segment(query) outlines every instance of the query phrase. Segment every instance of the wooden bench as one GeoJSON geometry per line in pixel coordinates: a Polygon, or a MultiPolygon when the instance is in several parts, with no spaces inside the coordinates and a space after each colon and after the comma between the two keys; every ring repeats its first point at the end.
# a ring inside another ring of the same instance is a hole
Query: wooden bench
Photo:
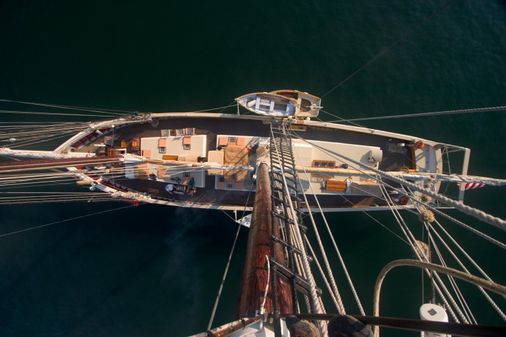
{"type": "Polygon", "coordinates": [[[177,155],[173,155],[167,154],[162,156],[162,160],[168,160],[177,161],[179,156],[177,155]]]}

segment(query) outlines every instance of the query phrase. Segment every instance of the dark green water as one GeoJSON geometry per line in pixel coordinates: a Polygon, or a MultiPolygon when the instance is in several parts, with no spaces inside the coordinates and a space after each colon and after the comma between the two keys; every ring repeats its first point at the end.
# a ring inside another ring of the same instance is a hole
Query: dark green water
{"type": "MultiPolygon", "coordinates": [[[[326,109],[343,117],[369,116],[500,105],[506,104],[506,1],[265,1],[137,2],[0,0],[0,98],[145,111],[176,111],[223,106],[245,92],[293,87],[321,95],[388,46],[392,46],[382,56],[322,101],[326,109]]],[[[143,206],[0,239],[0,336],[177,336],[204,331],[236,228],[222,213],[143,206]]],[[[472,151],[470,169],[473,174],[505,177],[506,116],[502,113],[480,114],[370,123],[366,125],[470,147],[472,151]]],[[[338,241],[367,308],[371,307],[372,284],[382,265],[395,258],[412,256],[407,247],[359,213],[330,216],[338,241]]],[[[0,233],[119,206],[114,204],[0,206],[0,233]]],[[[419,272],[395,272],[387,282],[382,309],[385,314],[416,317],[420,297],[419,272]]],[[[505,254],[453,226],[448,226],[499,282],[506,282],[505,254]]],[[[246,231],[242,232],[216,323],[233,320],[246,238],[246,231]]],[[[467,202],[505,218],[504,192],[494,187],[468,193],[467,202]]],[[[493,312],[480,301],[477,292],[470,291],[473,311],[485,323],[500,323],[493,312]]],[[[351,297],[343,285],[350,312],[356,312],[351,297]]],[[[476,224],[504,241],[506,235],[476,224]]],[[[393,226],[393,219],[386,213],[379,218],[393,226]]],[[[1,121],[22,119],[2,114],[1,121]]]]}

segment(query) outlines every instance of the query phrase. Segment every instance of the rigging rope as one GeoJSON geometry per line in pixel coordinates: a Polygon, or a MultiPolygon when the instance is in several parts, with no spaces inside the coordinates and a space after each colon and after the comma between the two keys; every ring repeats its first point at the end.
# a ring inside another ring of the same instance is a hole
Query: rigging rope
{"type": "MultiPolygon", "coordinates": [[[[266,283],[263,298],[262,302],[260,306],[260,310],[259,311],[260,315],[264,315],[265,313],[265,305],[268,293],[270,281],[269,281],[267,282],[266,283]]],[[[270,280],[271,267],[270,266],[270,260],[268,255],[265,255],[266,260],[267,264],[267,280],[270,280]]]]}
{"type": "MultiPolygon", "coordinates": [[[[473,259],[463,249],[450,235],[436,220],[437,225],[447,234],[458,248],[460,248],[463,253],[471,262],[483,276],[486,280],[493,281],[473,259]]],[[[435,234],[438,239],[439,239],[464,271],[470,274],[469,270],[465,266],[462,262],[449,246],[444,240],[434,227],[432,227],[432,232],[435,234]]],[[[479,286],[478,288],[485,298],[503,320],[506,321],[506,316],[504,313],[495,302],[482,287],[479,286]]],[[[431,227],[429,224],[425,224],[427,228],[431,227]]]]}
{"type": "MultiPolygon", "coordinates": [[[[221,112],[228,108],[236,106],[236,104],[235,104],[224,105],[226,106],[215,107],[206,109],[187,111],[182,112],[185,113],[190,113],[207,112],[209,111],[222,110],[218,112],[221,112]]],[[[165,113],[163,112],[153,112],[154,114],[161,113],[165,113]]]]}
{"type": "MultiPolygon", "coordinates": [[[[436,218],[435,222],[441,230],[450,240],[459,250],[484,277],[490,281],[492,281],[492,280],[489,276],[476,262],[464,249],[450,234],[440,223],[439,223],[436,218]]],[[[436,230],[435,232],[439,237],[439,235],[436,230]]]]}
{"type": "MultiPolygon", "coordinates": [[[[343,306],[342,301],[339,303],[335,295],[335,293],[331,286],[327,277],[322,267],[308,238],[305,235],[305,242],[316,264],[322,278],[330,295],[335,306],[339,314],[345,314],[343,310],[342,312],[341,306],[343,306]]],[[[329,275],[329,277],[334,277],[331,275],[329,275]]]]}
{"type": "MultiPolygon", "coordinates": [[[[348,270],[334,237],[330,228],[330,226],[322,209],[319,201],[311,185],[310,184],[310,188],[317,205],[325,224],[328,233],[341,265],[345,274],[347,281],[350,286],[353,295],[360,312],[363,315],[365,315],[365,312],[361,303],[361,301],[356,290],[348,270]]],[[[305,175],[307,180],[310,181],[306,171],[304,170],[305,175]]],[[[305,195],[303,188],[302,190],[304,195],[305,195]]]]}
{"type": "MultiPolygon", "coordinates": [[[[235,236],[229,255],[227,262],[219,288],[213,307],[211,315],[208,324],[207,330],[211,329],[221,296],[226,278],[227,278],[228,272],[239,235],[242,224],[224,211],[222,211],[225,215],[232,219],[233,221],[238,223],[238,227],[235,236]]],[[[242,217],[244,217],[251,193],[251,188],[247,196],[244,208],[242,213],[242,217]]],[[[250,189],[253,185],[253,181],[250,187],[250,189]]],[[[268,266],[270,272],[270,263],[268,266]]],[[[266,283],[269,284],[269,282],[266,283]]]]}
{"type": "MultiPolygon", "coordinates": [[[[460,289],[455,281],[454,277],[450,275],[446,275],[458,300],[465,316],[467,320],[471,324],[478,324],[471,310],[460,289]]],[[[433,238],[429,228],[428,222],[425,221],[424,224],[427,229],[427,233],[430,241],[435,251],[442,266],[446,267],[448,266],[437,244],[433,238]]],[[[468,273],[470,273],[465,269],[463,270],[468,273]]]]}
{"type": "Polygon", "coordinates": [[[447,205],[455,208],[469,215],[505,231],[506,231],[506,221],[478,209],[469,206],[447,197],[421,186],[415,184],[399,177],[394,176],[386,172],[366,165],[360,162],[336,152],[324,148],[310,141],[304,139],[295,133],[294,134],[296,137],[314,146],[327,152],[331,153],[340,158],[353,163],[361,167],[366,167],[380,176],[386,178],[402,185],[407,186],[415,190],[423,193],[447,205]]]}
{"type": "MultiPolygon", "coordinates": [[[[474,234],[503,249],[506,249],[506,245],[500,241],[484,233],[445,213],[440,210],[436,207],[429,204],[416,199],[409,195],[406,195],[411,199],[427,207],[433,211],[457,224],[468,230],[474,234]]],[[[359,168],[359,167],[364,165],[359,163],[359,165],[350,165],[367,176],[372,179],[377,180],[377,176],[374,176],[359,168]]],[[[342,161],[335,153],[328,150],[322,147],[319,147],[322,151],[339,160],[342,161]]],[[[382,183],[387,186],[393,190],[403,193],[406,192],[385,182],[382,183]]],[[[313,144],[301,137],[294,133],[291,133],[296,137],[308,143],[313,144]]]]}
{"type": "MultiPolygon", "coordinates": [[[[492,281],[492,280],[457,242],[451,236],[437,220],[435,221],[441,229],[460,250],[482,274],[487,280],[492,281]]],[[[486,292],[482,288],[480,290],[489,303],[501,317],[505,321],[505,315],[497,305],[486,292]]],[[[484,236],[484,238],[504,249],[503,244],[493,239],[478,231],[471,227],[467,229],[470,229],[477,232],[476,234],[480,236],[484,236]]],[[[458,220],[454,219],[449,216],[430,206],[422,202],[416,198],[412,198],[419,204],[428,207],[442,215],[449,217],[453,221],[458,223],[458,220]]],[[[447,248],[448,248],[450,252],[459,262],[462,268],[467,272],[468,272],[444,241],[441,237],[440,239],[447,248]]],[[[456,318],[452,310],[448,305],[448,303],[446,303],[453,317],[456,318]]],[[[442,295],[441,291],[437,287],[436,289],[439,293],[441,297],[442,295]]],[[[401,228],[406,236],[407,234],[402,225],[401,228]]],[[[434,233],[439,237],[439,234],[434,229],[434,233]]],[[[461,222],[461,225],[469,227],[469,226],[461,222]]],[[[419,249],[415,246],[411,246],[415,249],[419,249]]],[[[437,286],[436,284],[433,285],[437,286]]]]}
{"type": "MultiPolygon", "coordinates": [[[[410,244],[418,260],[428,262],[428,258],[420,249],[416,243],[416,239],[407,225],[399,211],[395,207],[395,205],[383,184],[380,184],[380,188],[394,217],[410,244]]],[[[447,288],[437,273],[432,271],[426,270],[427,274],[431,279],[437,281],[433,283],[435,289],[445,304],[454,320],[458,323],[460,322],[458,318],[450,305],[451,303],[461,318],[463,318],[464,322],[468,322],[466,318],[458,307],[455,301],[449,292],[447,288]],[[447,298],[448,297],[450,302],[449,303],[447,298]],[[435,276],[432,278],[432,274],[435,276]]],[[[382,179],[379,176],[378,179],[382,179]]]]}
{"type": "MultiPolygon", "coordinates": [[[[372,64],[382,56],[388,52],[397,45],[402,42],[407,41],[410,36],[414,33],[414,29],[413,31],[405,33],[400,38],[396,40],[391,44],[386,47],[383,47],[377,54],[338,83],[329,90],[322,95],[321,98],[325,97],[343,85],[363,70],[372,64]]],[[[448,0],[440,8],[436,8],[430,15],[425,18],[425,21],[430,21],[434,17],[440,14],[440,12],[448,6],[452,0],[448,0]]]]}
{"type": "Polygon", "coordinates": [[[21,101],[6,99],[0,99],[0,102],[7,103],[23,104],[26,105],[39,106],[71,110],[103,113],[115,115],[123,115],[133,113],[136,111],[133,111],[114,109],[96,108],[64,105],[51,104],[34,102],[21,101]],[[120,113],[114,113],[118,111],[120,113]]]}
{"type": "Polygon", "coordinates": [[[391,45],[390,47],[384,48],[378,53],[373,57],[356,69],[346,77],[322,95],[321,94],[321,98],[323,98],[331,93],[343,85],[351,79],[356,75],[373,63],[387,52],[392,47],[396,44],[400,42],[402,40],[398,40],[398,41],[391,45]]]}
{"type": "Polygon", "coordinates": [[[473,108],[452,110],[438,111],[418,113],[406,114],[389,115],[383,116],[370,117],[366,117],[346,119],[339,117],[339,120],[331,121],[329,122],[337,122],[344,123],[346,122],[359,126],[361,126],[353,122],[360,121],[383,120],[395,119],[408,118],[420,117],[439,116],[446,115],[463,114],[478,113],[489,112],[506,111],[506,106],[495,106],[491,107],[473,108]]]}
{"type": "Polygon", "coordinates": [[[58,221],[52,222],[23,229],[6,233],[0,234],[0,239],[10,236],[30,231],[34,230],[48,227],[54,225],[79,219],[106,213],[115,211],[130,208],[135,206],[132,205],[127,205],[129,206],[125,206],[107,210],[101,211],[74,217],[58,221]]]}
{"type": "Polygon", "coordinates": [[[10,147],[13,149],[19,148],[19,147],[23,146],[25,147],[29,145],[40,144],[46,143],[52,141],[65,137],[71,136],[69,135],[75,133],[73,132],[64,132],[60,134],[44,136],[28,138],[23,141],[17,142],[13,145],[10,147]]]}
{"type": "Polygon", "coordinates": [[[220,112],[228,108],[233,107],[236,105],[234,104],[230,104],[228,105],[217,107],[211,108],[198,110],[194,111],[190,111],[193,112],[204,112],[217,110],[221,110],[220,112]]]}
{"type": "Polygon", "coordinates": [[[420,202],[419,200],[419,203],[424,205],[424,206],[428,207],[433,211],[444,217],[468,230],[474,234],[505,250],[506,248],[506,244],[505,244],[490,236],[484,233],[483,233],[467,224],[451,216],[432,206],[426,203],[420,202]]]}
{"type": "Polygon", "coordinates": [[[20,128],[21,127],[31,127],[29,126],[37,127],[44,126],[48,124],[53,124],[57,125],[70,124],[78,123],[80,122],[59,121],[45,121],[47,122],[41,121],[40,122],[34,121],[29,121],[31,122],[25,121],[1,121],[0,124],[0,128],[13,128],[17,127],[18,124],[20,128]],[[8,125],[3,125],[3,124],[7,124],[8,125]]]}
{"type": "MultiPolygon", "coordinates": [[[[330,292],[335,302],[338,313],[342,315],[347,314],[339,291],[327,256],[314,218],[312,212],[308,209],[308,213],[310,218],[320,251],[322,255],[323,259],[330,281],[332,291],[330,292]]],[[[305,203],[309,209],[309,204],[305,191],[299,179],[299,185],[301,189],[305,203]]],[[[316,256],[312,253],[314,258],[316,256]]]]}
{"type": "MultiPolygon", "coordinates": [[[[340,122],[344,123],[347,122],[352,125],[359,127],[368,128],[364,126],[357,123],[355,123],[352,121],[350,121],[341,117],[337,115],[321,109],[320,111],[330,116],[338,118],[337,120],[331,121],[326,121],[320,120],[320,122],[340,122]]],[[[373,131],[373,129],[367,128],[371,131],[373,131]]]]}
{"type": "Polygon", "coordinates": [[[4,114],[8,114],[29,115],[35,115],[56,116],[67,116],[88,117],[97,117],[101,118],[115,116],[117,115],[105,115],[89,114],[75,113],[77,114],[67,113],[47,112],[31,111],[27,111],[7,110],[0,110],[0,113],[4,114]]]}
{"type": "MultiPolygon", "coordinates": [[[[228,272],[232,259],[233,255],[242,225],[239,222],[236,232],[232,247],[231,248],[228,258],[227,262],[221,282],[219,288],[217,296],[215,300],[210,318],[208,323],[207,330],[211,330],[212,326],[218,306],[221,296],[226,278],[227,278],[228,272]]],[[[269,283],[268,281],[267,284],[269,283]]]]}

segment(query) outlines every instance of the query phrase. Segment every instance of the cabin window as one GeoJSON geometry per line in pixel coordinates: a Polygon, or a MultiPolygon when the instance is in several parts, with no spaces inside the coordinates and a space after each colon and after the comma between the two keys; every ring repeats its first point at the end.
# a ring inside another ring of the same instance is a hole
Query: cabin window
{"type": "Polygon", "coordinates": [[[135,150],[139,150],[140,148],[140,138],[133,138],[131,144],[132,149],[135,150]]]}
{"type": "Polygon", "coordinates": [[[195,134],[195,128],[184,128],[183,131],[184,135],[190,135],[190,136],[195,134]]]}
{"type": "Polygon", "coordinates": [[[336,164],[336,162],[335,161],[327,160],[313,160],[312,163],[312,167],[325,168],[334,168],[336,164]]]}
{"type": "Polygon", "coordinates": [[[191,143],[192,139],[191,136],[184,136],[183,139],[183,149],[186,150],[190,150],[191,148],[191,143]]]}

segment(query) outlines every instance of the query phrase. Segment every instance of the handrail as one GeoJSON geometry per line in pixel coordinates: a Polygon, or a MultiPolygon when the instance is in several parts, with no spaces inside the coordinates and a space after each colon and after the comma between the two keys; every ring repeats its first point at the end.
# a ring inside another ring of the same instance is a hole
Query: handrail
{"type": "MultiPolygon", "coordinates": [[[[444,334],[448,334],[461,336],[484,337],[502,337],[506,335],[506,326],[477,325],[429,321],[417,319],[411,319],[380,316],[382,317],[347,314],[367,325],[376,325],[403,330],[420,331],[429,331],[444,334]]],[[[285,319],[294,318],[302,320],[320,320],[329,321],[340,315],[336,314],[308,314],[298,313],[300,314],[282,315],[280,317],[285,319]]]]}
{"type": "MultiPolygon", "coordinates": [[[[379,307],[380,303],[381,287],[388,272],[397,267],[404,266],[408,266],[417,267],[447,274],[488,290],[506,297],[506,287],[500,284],[478,277],[474,275],[457,270],[453,268],[446,267],[436,264],[409,259],[398,259],[400,260],[395,260],[387,264],[380,272],[376,280],[373,299],[373,316],[379,317],[379,307]]],[[[374,336],[379,337],[379,332],[380,328],[377,324],[374,328],[374,336]]]]}

